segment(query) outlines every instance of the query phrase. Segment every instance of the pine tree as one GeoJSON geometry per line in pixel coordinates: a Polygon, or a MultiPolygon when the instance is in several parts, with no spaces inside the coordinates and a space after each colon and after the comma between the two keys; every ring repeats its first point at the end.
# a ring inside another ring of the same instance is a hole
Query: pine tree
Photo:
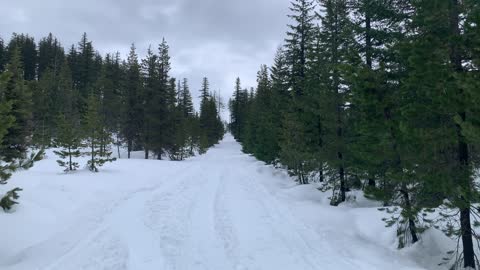
{"type": "Polygon", "coordinates": [[[259,124],[257,123],[258,119],[255,118],[258,113],[258,109],[256,105],[256,93],[253,87],[249,91],[245,89],[248,94],[245,110],[245,124],[243,128],[243,142],[242,140],[243,151],[246,153],[255,154],[255,149],[257,138],[257,132],[259,128],[259,124]]]}
{"type": "Polygon", "coordinates": [[[73,83],[71,77],[71,73],[67,62],[65,59],[60,71],[58,86],[58,97],[59,103],[56,109],[57,113],[57,116],[55,120],[55,137],[54,144],[62,149],[58,151],[54,151],[61,159],[56,161],[60,166],[65,168],[65,172],[75,171],[79,166],[79,164],[73,160],[81,156],[80,148],[83,148],[79,113],[78,102],[78,93],[73,87],[73,83]]]}
{"type": "Polygon", "coordinates": [[[30,143],[29,138],[31,131],[31,122],[32,108],[31,95],[30,90],[27,86],[23,78],[23,71],[20,60],[20,53],[17,49],[7,66],[5,74],[7,82],[3,94],[5,100],[11,104],[11,110],[10,115],[15,118],[15,124],[10,127],[3,139],[2,148],[3,146],[3,154],[5,161],[9,162],[18,159],[25,158],[25,154],[30,143]]]}
{"type": "Polygon", "coordinates": [[[179,88],[178,111],[178,123],[177,134],[175,135],[177,144],[181,146],[179,147],[181,155],[179,159],[183,159],[194,155],[197,145],[194,134],[195,132],[195,123],[196,125],[195,113],[192,98],[188,84],[188,80],[184,78],[179,88]]]}
{"type": "MultiPolygon", "coordinates": [[[[40,160],[43,156],[43,150],[33,153],[28,159],[26,156],[26,148],[16,148],[15,154],[16,158],[12,159],[10,150],[12,147],[5,138],[8,138],[9,132],[15,131],[17,130],[11,129],[16,126],[16,121],[14,107],[16,100],[11,99],[10,91],[12,76],[12,64],[10,64],[6,71],[0,74],[0,184],[6,184],[8,180],[15,171],[19,169],[27,169],[33,166],[33,162],[40,160]],[[23,150],[25,152],[19,152],[23,150]]],[[[10,210],[14,205],[18,203],[17,200],[19,197],[18,192],[23,190],[17,187],[7,192],[0,200],[0,206],[6,211],[10,210]]]]}
{"type": "Polygon", "coordinates": [[[282,128],[290,130],[282,130],[280,146],[282,149],[280,153],[280,160],[288,166],[290,165],[296,167],[290,172],[299,172],[299,183],[303,184],[308,183],[308,176],[309,172],[305,170],[310,166],[303,166],[310,162],[311,154],[303,150],[308,150],[307,124],[301,120],[305,118],[305,106],[307,90],[307,77],[309,70],[310,55],[313,49],[315,38],[315,27],[314,23],[315,17],[315,3],[310,0],[297,0],[292,2],[292,6],[290,9],[292,13],[288,17],[292,20],[292,24],[288,25],[289,29],[285,42],[284,53],[288,69],[289,86],[288,91],[292,98],[285,109],[283,119],[284,124],[282,128]],[[304,138],[293,142],[287,141],[299,138],[304,138]],[[296,148],[288,147],[294,144],[298,144],[296,148]],[[301,134],[292,134],[292,132],[304,132],[301,134]],[[291,158],[298,158],[301,160],[294,160],[291,158]],[[292,151],[296,151],[296,153],[289,153],[292,151]],[[295,123],[295,127],[290,125],[295,123]],[[297,165],[302,163],[302,167],[297,165]]]}
{"type": "Polygon", "coordinates": [[[7,100],[6,93],[8,82],[10,79],[10,73],[6,72],[0,74],[0,151],[0,162],[1,160],[0,169],[0,184],[6,183],[6,182],[11,175],[11,167],[9,163],[5,163],[3,162],[5,158],[4,153],[4,149],[9,147],[9,145],[4,144],[4,138],[8,133],[11,127],[13,127],[15,123],[15,118],[12,113],[12,109],[13,101],[7,100]]]}
{"type": "Polygon", "coordinates": [[[191,94],[190,89],[189,91],[188,81],[185,77],[182,82],[181,87],[179,103],[180,104],[182,109],[182,113],[185,118],[190,118],[194,116],[195,112],[191,94]]]}
{"type": "Polygon", "coordinates": [[[0,36],[0,72],[4,72],[7,61],[8,52],[4,41],[0,36]]]}
{"type": "Polygon", "coordinates": [[[79,132],[78,126],[75,121],[75,118],[70,115],[63,114],[59,116],[57,122],[58,130],[57,137],[55,143],[57,146],[62,148],[62,150],[54,151],[55,154],[59,156],[60,159],[56,161],[60,166],[65,168],[64,172],[70,172],[75,170],[79,168],[78,162],[75,162],[74,159],[80,157],[82,153],[80,150],[82,146],[81,139],[79,132]]]}
{"type": "Polygon", "coordinates": [[[78,45],[78,52],[74,54],[75,64],[70,67],[72,71],[73,75],[73,79],[79,91],[81,99],[80,99],[82,111],[85,106],[89,93],[90,89],[95,81],[95,72],[94,67],[95,63],[95,52],[91,41],[88,40],[86,32],[84,33],[78,45]]]}
{"type": "Polygon", "coordinates": [[[37,47],[35,42],[33,38],[27,35],[22,34],[18,35],[19,34],[14,33],[8,45],[8,59],[11,64],[17,58],[20,63],[22,63],[22,68],[23,72],[21,78],[27,81],[31,81],[36,78],[37,58],[37,47]]]}
{"type": "Polygon", "coordinates": [[[63,48],[58,40],[50,33],[47,37],[41,39],[38,45],[38,71],[37,69],[38,78],[41,79],[43,75],[46,70],[52,70],[55,74],[59,74],[60,69],[65,59],[65,53],[63,48]]]}
{"type": "Polygon", "coordinates": [[[278,112],[272,111],[272,87],[267,66],[263,65],[257,75],[257,83],[258,83],[255,103],[254,105],[257,109],[258,128],[256,132],[256,143],[254,153],[261,160],[263,160],[269,163],[273,162],[277,158],[278,150],[278,145],[275,139],[276,134],[275,133],[274,114],[278,112]]]}
{"type": "Polygon", "coordinates": [[[223,136],[223,125],[221,122],[220,117],[217,110],[217,102],[214,98],[209,91],[209,83],[207,78],[203,78],[202,87],[200,91],[201,95],[200,115],[199,122],[201,133],[200,148],[204,153],[207,148],[212,146],[217,143],[223,136]]]}
{"type": "Polygon", "coordinates": [[[294,0],[290,9],[293,14],[287,16],[292,20],[292,24],[288,25],[290,31],[287,32],[287,37],[285,47],[285,51],[288,61],[290,69],[290,84],[295,95],[296,96],[302,96],[304,92],[306,74],[307,72],[307,57],[313,45],[314,35],[314,26],[313,22],[315,18],[314,10],[316,6],[312,0],[294,0]]]}
{"type": "Polygon", "coordinates": [[[394,110],[393,106],[397,103],[395,99],[398,93],[398,87],[393,83],[384,83],[398,81],[398,58],[393,47],[405,36],[400,25],[405,21],[404,8],[400,2],[376,1],[358,1],[351,2],[354,16],[355,30],[359,46],[358,50],[362,58],[363,63],[356,68],[356,76],[352,85],[352,97],[350,101],[353,105],[355,117],[356,138],[357,147],[354,152],[358,154],[358,162],[363,164],[370,191],[376,189],[375,179],[381,175],[385,176],[386,165],[391,163],[385,161],[392,158],[381,155],[391,143],[386,142],[382,144],[373,142],[381,142],[386,138],[391,138],[391,127],[397,123],[390,123],[394,120],[386,118],[385,110],[390,111],[394,110]]]}
{"type": "Polygon", "coordinates": [[[173,132],[171,122],[170,108],[169,101],[169,90],[171,96],[172,92],[170,81],[170,77],[169,73],[171,68],[170,64],[169,47],[166,41],[163,40],[158,49],[158,63],[157,67],[158,79],[152,99],[154,105],[152,110],[149,114],[152,118],[152,140],[152,149],[158,159],[162,159],[162,155],[166,153],[168,147],[170,136],[173,132]]]}
{"type": "Polygon", "coordinates": [[[201,101],[200,108],[200,116],[199,121],[200,129],[202,133],[201,142],[201,147],[203,151],[217,143],[223,136],[223,131],[220,126],[221,124],[220,118],[217,109],[217,102],[215,98],[210,91],[210,86],[208,78],[204,77],[202,82],[202,86],[200,92],[200,97],[201,101]]]}
{"type": "Polygon", "coordinates": [[[108,54],[105,58],[105,78],[106,84],[103,89],[103,98],[102,103],[105,122],[107,130],[115,136],[115,141],[114,143],[117,147],[117,152],[118,158],[120,158],[121,134],[121,125],[123,122],[123,115],[124,99],[125,97],[124,92],[125,72],[121,65],[120,55],[118,52],[112,55],[108,54]]]}
{"type": "Polygon", "coordinates": [[[166,130],[170,135],[166,139],[166,151],[169,155],[170,159],[175,160],[183,160],[183,154],[182,149],[184,141],[184,135],[182,131],[183,119],[181,112],[177,105],[177,98],[178,94],[176,82],[176,78],[170,78],[167,90],[166,106],[167,112],[167,121],[166,130]]]}
{"type": "Polygon", "coordinates": [[[240,78],[237,78],[235,82],[235,88],[233,98],[230,102],[229,107],[230,105],[231,117],[230,128],[232,133],[239,142],[243,142],[244,130],[246,123],[246,111],[248,99],[248,92],[241,87],[241,83],[240,78]]]}
{"type": "Polygon", "coordinates": [[[272,155],[277,161],[280,156],[280,147],[283,129],[284,129],[283,122],[285,115],[288,110],[290,102],[292,97],[289,92],[289,71],[286,56],[284,51],[280,46],[276,53],[273,65],[270,72],[271,76],[271,86],[272,90],[271,106],[272,118],[271,122],[272,126],[271,128],[272,134],[271,142],[276,144],[272,146],[273,151],[272,155]]]}
{"type": "Polygon", "coordinates": [[[34,129],[33,140],[35,144],[50,146],[52,137],[54,136],[55,121],[58,114],[57,109],[59,108],[53,105],[58,105],[56,101],[57,87],[58,82],[54,78],[53,72],[49,69],[42,73],[42,77],[35,86],[32,92],[35,93],[32,98],[32,101],[35,108],[33,112],[33,125],[34,129]]]}
{"type": "Polygon", "coordinates": [[[348,78],[350,73],[349,67],[357,65],[359,61],[357,52],[353,50],[356,46],[353,29],[353,25],[348,15],[347,1],[341,0],[327,0],[321,1],[321,5],[325,10],[324,15],[321,16],[322,26],[320,34],[322,53],[322,58],[325,62],[325,67],[321,75],[321,94],[319,101],[323,110],[322,125],[322,141],[324,142],[322,146],[322,159],[328,163],[330,178],[333,185],[334,195],[332,196],[331,205],[337,205],[346,200],[347,183],[346,172],[346,164],[348,163],[347,144],[347,139],[348,129],[347,125],[349,107],[347,102],[350,90],[348,78]]]}
{"type": "Polygon", "coordinates": [[[202,81],[202,84],[200,92],[200,98],[201,102],[206,102],[210,96],[210,85],[208,79],[209,78],[204,77],[202,81]]]}
{"type": "Polygon", "coordinates": [[[144,112],[144,123],[143,138],[145,155],[145,159],[148,159],[151,146],[152,128],[152,123],[154,120],[152,119],[156,104],[153,101],[154,94],[156,89],[159,83],[158,56],[152,52],[151,46],[149,47],[146,58],[142,62],[142,70],[144,81],[143,103],[145,107],[144,112]]]}
{"type": "Polygon", "coordinates": [[[421,165],[416,171],[423,187],[421,198],[437,195],[440,199],[434,200],[436,204],[442,203],[446,197],[448,201],[447,207],[458,209],[458,215],[448,217],[459,224],[458,228],[446,228],[447,234],[457,235],[462,241],[462,250],[454,263],[456,267],[463,261],[464,268],[476,268],[476,262],[472,231],[475,216],[471,205],[478,200],[479,193],[475,187],[473,179],[475,174],[474,164],[477,156],[475,139],[469,136],[468,130],[478,128],[479,115],[476,104],[470,102],[472,98],[469,94],[468,77],[476,73],[475,69],[470,69],[464,64],[470,62],[465,51],[465,25],[461,22],[466,15],[462,12],[466,6],[463,2],[455,0],[429,2],[414,2],[415,12],[409,26],[414,34],[403,43],[403,57],[407,66],[407,73],[403,81],[402,95],[405,100],[401,109],[406,118],[402,123],[402,127],[415,149],[415,162],[421,165]],[[421,110],[425,113],[415,113],[421,110]]]}
{"type": "Polygon", "coordinates": [[[108,147],[110,135],[106,130],[103,120],[100,113],[100,104],[99,97],[93,93],[89,95],[87,109],[84,116],[84,130],[88,148],[91,150],[85,154],[90,156],[88,163],[89,170],[93,172],[99,172],[98,167],[102,166],[107,162],[115,161],[117,159],[111,157],[112,153],[108,147]],[[109,139],[106,142],[105,138],[109,139]]]}
{"type": "Polygon", "coordinates": [[[140,137],[140,132],[142,128],[143,116],[142,91],[142,81],[140,71],[140,67],[135,47],[132,43],[127,63],[127,67],[125,83],[125,94],[124,119],[122,131],[122,135],[125,139],[127,143],[128,158],[129,158],[134,148],[134,144],[140,137]]]}
{"type": "Polygon", "coordinates": [[[350,166],[358,176],[368,180],[368,187],[365,191],[368,197],[381,200],[386,206],[391,204],[400,205],[402,209],[399,215],[395,214],[398,218],[393,218],[386,223],[390,225],[397,224],[397,234],[399,238],[399,247],[403,247],[410,242],[414,243],[418,241],[420,232],[425,229],[420,226],[419,215],[420,208],[418,199],[421,185],[417,176],[411,172],[415,170],[416,164],[410,162],[408,146],[409,142],[401,136],[400,124],[402,115],[399,109],[402,103],[399,85],[399,80],[404,70],[402,64],[399,60],[398,51],[399,42],[403,41],[406,35],[403,31],[401,25],[406,19],[405,6],[400,6],[398,2],[366,1],[358,1],[353,3],[356,21],[356,32],[359,43],[359,51],[362,56],[363,64],[357,66],[352,80],[350,101],[352,109],[350,120],[351,131],[355,140],[348,145],[351,155],[350,166]]]}

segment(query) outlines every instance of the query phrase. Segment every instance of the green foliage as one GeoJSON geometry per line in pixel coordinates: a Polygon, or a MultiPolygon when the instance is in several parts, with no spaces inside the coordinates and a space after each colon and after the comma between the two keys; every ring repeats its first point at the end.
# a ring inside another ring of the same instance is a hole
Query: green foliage
{"type": "Polygon", "coordinates": [[[187,79],[184,79],[182,83],[178,85],[178,94],[177,105],[173,113],[174,118],[173,122],[175,133],[173,137],[174,140],[171,148],[169,152],[170,159],[175,160],[183,160],[194,155],[199,143],[195,137],[195,125],[197,125],[198,120],[195,118],[192,98],[190,93],[187,79]]]}
{"type": "Polygon", "coordinates": [[[4,211],[9,211],[15,205],[19,203],[17,201],[19,198],[18,192],[22,191],[22,189],[17,187],[7,192],[0,200],[0,208],[1,206],[4,211]]]}
{"type": "MultiPolygon", "coordinates": [[[[57,39],[51,33],[37,44],[29,35],[14,34],[7,45],[0,37],[0,183],[4,184],[16,170],[29,168],[43,156],[43,150],[27,153],[32,149],[43,149],[47,147],[59,147],[55,154],[59,156],[58,164],[68,172],[80,168],[76,158],[83,154],[80,149],[88,146],[88,168],[94,171],[107,162],[114,161],[110,147],[114,142],[120,158],[120,148],[126,142],[129,158],[131,151],[144,150],[146,159],[153,153],[159,159],[166,155],[175,160],[181,160],[206,151],[223,137],[224,129],[219,110],[222,106],[220,96],[210,93],[208,79],[204,80],[202,104],[199,115],[195,111],[187,79],[176,85],[176,79],[170,77],[170,64],[169,47],[165,39],[159,44],[157,52],[149,48],[146,58],[140,62],[133,44],[127,61],[122,61],[119,53],[107,54],[104,58],[97,53],[92,43],[84,32],[79,43],[65,50],[57,39]]],[[[5,200],[13,198],[12,192],[5,200]]]]}
{"type": "Polygon", "coordinates": [[[84,123],[84,130],[88,147],[91,151],[84,153],[90,157],[87,166],[91,172],[98,172],[100,167],[106,163],[115,161],[117,159],[111,157],[112,153],[110,150],[111,135],[105,128],[104,120],[99,113],[100,107],[99,97],[94,94],[90,94],[87,105],[87,109],[83,119],[84,123]]]}
{"type": "Polygon", "coordinates": [[[59,156],[60,160],[57,160],[57,162],[60,166],[65,168],[64,171],[67,172],[73,171],[79,168],[78,162],[75,162],[74,159],[82,156],[81,149],[83,147],[82,140],[75,118],[70,115],[69,116],[63,114],[58,116],[57,125],[58,130],[56,139],[55,144],[62,149],[58,151],[54,151],[55,154],[59,156]],[[67,119],[68,116],[70,119],[67,119]]]}
{"type": "Polygon", "coordinates": [[[199,123],[201,135],[200,140],[200,146],[201,152],[205,152],[206,149],[214,145],[220,141],[223,137],[224,133],[224,128],[219,115],[217,108],[217,103],[218,101],[215,96],[212,96],[209,91],[209,86],[208,79],[204,78],[202,85],[201,94],[201,98],[200,112],[199,123]]]}
{"type": "Polygon", "coordinates": [[[6,71],[2,74],[5,84],[2,84],[2,95],[5,101],[9,103],[11,107],[9,115],[15,119],[15,121],[8,129],[6,134],[4,135],[1,146],[3,159],[8,162],[12,162],[16,159],[20,159],[25,158],[25,154],[29,145],[29,137],[31,133],[31,95],[30,90],[27,86],[24,79],[24,74],[20,60],[20,50],[16,50],[12,53],[10,61],[6,67],[6,71]]]}
{"type": "Polygon", "coordinates": [[[362,188],[368,198],[382,201],[385,206],[395,206],[397,210],[387,212],[386,225],[397,226],[400,248],[416,242],[426,228],[449,224],[443,229],[447,235],[461,239],[462,253],[456,253],[454,266],[475,267],[474,240],[471,226],[478,226],[476,211],[471,205],[479,201],[480,195],[475,179],[478,170],[480,142],[479,78],[480,54],[480,4],[476,1],[374,1],[320,0],[318,14],[313,15],[314,5],[311,1],[292,1],[289,29],[285,46],[277,53],[269,81],[263,79],[265,68],[260,68],[258,88],[250,93],[241,89],[239,78],[230,105],[231,118],[230,129],[245,151],[267,162],[281,162],[302,184],[319,179],[323,182],[321,190],[333,190],[331,205],[337,205],[346,200],[348,190],[362,188]],[[428,210],[440,207],[442,220],[431,219],[428,210]]]}
{"type": "MultiPolygon", "coordinates": [[[[132,44],[126,65],[126,70],[125,87],[126,91],[124,94],[123,118],[121,131],[122,137],[127,141],[128,155],[130,159],[130,153],[134,148],[134,142],[140,140],[141,136],[141,131],[143,127],[144,109],[142,103],[143,102],[142,95],[142,83],[140,70],[140,66],[139,64],[135,46],[132,44]]],[[[150,116],[155,116],[152,112],[150,116]]],[[[154,99],[156,103],[159,100],[154,99]]]]}

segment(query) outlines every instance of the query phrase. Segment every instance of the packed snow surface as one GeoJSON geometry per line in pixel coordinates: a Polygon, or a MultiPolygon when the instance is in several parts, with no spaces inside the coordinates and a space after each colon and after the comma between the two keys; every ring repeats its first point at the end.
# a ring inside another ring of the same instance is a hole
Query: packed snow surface
{"type": "Polygon", "coordinates": [[[384,214],[376,209],[375,204],[359,197],[356,202],[339,207],[329,207],[327,196],[312,185],[298,186],[281,170],[268,166],[241,152],[241,146],[229,135],[205,155],[181,162],[133,159],[129,160],[122,159],[103,168],[100,173],[94,174],[84,169],[71,174],[62,173],[55,161],[56,157],[51,153],[31,170],[17,173],[1,191],[17,186],[24,188],[18,205],[13,213],[0,213],[1,234],[0,257],[0,270],[37,269],[65,270],[88,269],[95,270],[148,269],[222,270],[265,269],[292,270],[323,269],[359,270],[386,269],[424,269],[428,258],[414,257],[415,249],[401,252],[396,249],[394,229],[386,229],[381,219],[384,214]]]}

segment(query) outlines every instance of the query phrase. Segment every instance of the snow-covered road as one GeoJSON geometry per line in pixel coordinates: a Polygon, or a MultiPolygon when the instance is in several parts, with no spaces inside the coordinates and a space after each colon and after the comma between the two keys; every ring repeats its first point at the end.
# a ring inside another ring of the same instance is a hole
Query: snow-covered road
{"type": "Polygon", "coordinates": [[[0,249],[0,270],[23,269],[28,270],[39,269],[63,270],[89,269],[93,270],[150,269],[221,270],[258,269],[267,270],[340,269],[344,270],[401,269],[422,269],[406,256],[395,250],[394,231],[384,229],[380,213],[373,208],[331,207],[326,204],[320,192],[310,186],[298,187],[283,172],[269,167],[242,153],[240,145],[229,136],[206,155],[182,162],[131,160],[119,160],[96,175],[83,171],[70,175],[60,174],[53,157],[41,162],[30,171],[17,174],[10,184],[22,186],[25,190],[17,211],[11,214],[0,214],[0,222],[3,226],[0,249]]]}

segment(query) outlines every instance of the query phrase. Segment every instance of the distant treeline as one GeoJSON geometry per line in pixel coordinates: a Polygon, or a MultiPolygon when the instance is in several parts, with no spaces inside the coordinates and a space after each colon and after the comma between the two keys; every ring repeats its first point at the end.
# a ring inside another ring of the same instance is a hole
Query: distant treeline
{"type": "Polygon", "coordinates": [[[41,39],[37,44],[32,37],[22,34],[14,34],[8,44],[0,39],[0,103],[12,103],[11,112],[2,115],[15,115],[15,122],[7,131],[2,144],[2,158],[10,159],[21,157],[30,144],[46,147],[53,146],[62,129],[73,129],[78,137],[84,138],[90,131],[85,129],[86,117],[89,107],[94,106],[99,118],[96,124],[100,126],[104,137],[101,142],[107,145],[113,136],[116,144],[126,144],[129,157],[132,150],[145,150],[145,159],[154,156],[159,159],[166,155],[173,159],[181,160],[198,152],[202,152],[219,141],[223,136],[223,128],[218,111],[219,97],[210,92],[208,79],[204,78],[201,93],[200,113],[195,112],[187,79],[177,80],[170,76],[170,64],[169,47],[165,40],[155,49],[149,48],[146,58],[139,60],[133,44],[127,59],[123,60],[118,52],[101,56],[84,34],[76,46],[72,45],[67,51],[53,35],[41,39]]]}
{"type": "MultiPolygon", "coordinates": [[[[202,154],[224,136],[224,127],[219,115],[221,106],[220,97],[210,92],[208,79],[204,78],[201,90],[200,113],[195,112],[187,79],[177,80],[170,76],[170,64],[169,47],[164,40],[155,51],[150,47],[145,58],[139,61],[133,44],[126,60],[122,60],[119,53],[109,54],[103,57],[97,52],[85,33],[77,45],[71,46],[67,52],[52,34],[37,43],[28,35],[14,34],[7,44],[0,38],[0,184],[4,184],[18,168],[30,168],[34,162],[42,158],[43,150],[26,155],[32,149],[58,148],[55,152],[60,158],[57,163],[68,171],[76,170],[79,166],[75,159],[83,154],[89,157],[88,168],[95,172],[106,162],[113,161],[111,146],[116,145],[120,156],[120,146],[126,146],[129,159],[131,151],[144,150],[146,159],[153,157],[160,159],[167,156],[173,160],[182,160],[196,154],[202,154]]],[[[16,202],[20,188],[15,188],[4,195],[0,201],[0,207],[8,211],[16,202]]]]}

